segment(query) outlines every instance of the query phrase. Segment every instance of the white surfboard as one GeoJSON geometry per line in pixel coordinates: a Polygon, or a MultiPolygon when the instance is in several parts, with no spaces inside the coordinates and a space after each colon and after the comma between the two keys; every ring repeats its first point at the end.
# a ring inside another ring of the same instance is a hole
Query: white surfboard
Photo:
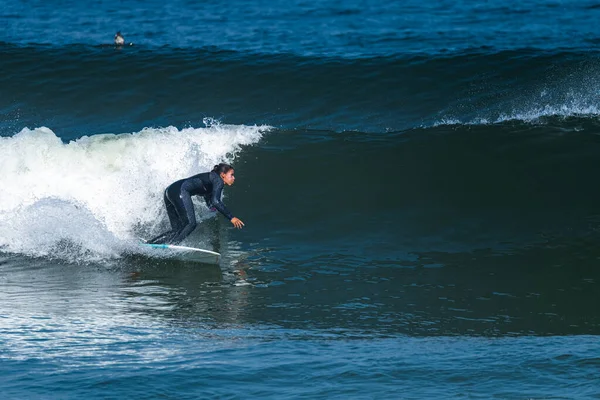
{"type": "Polygon", "coordinates": [[[157,257],[174,259],[181,261],[202,263],[211,264],[218,264],[220,260],[220,254],[212,251],[196,248],[183,246],[164,244],[155,244],[141,243],[141,245],[149,250],[145,253],[152,256],[154,253],[157,257]]]}

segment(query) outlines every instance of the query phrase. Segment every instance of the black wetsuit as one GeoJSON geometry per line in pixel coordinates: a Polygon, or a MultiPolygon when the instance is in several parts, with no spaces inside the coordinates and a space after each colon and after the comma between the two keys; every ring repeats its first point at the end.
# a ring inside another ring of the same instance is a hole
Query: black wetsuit
{"type": "Polygon", "coordinates": [[[199,195],[203,196],[209,209],[213,207],[220,212],[227,218],[231,220],[233,216],[221,201],[221,197],[224,183],[221,177],[216,172],[206,172],[184,179],[175,182],[166,188],[164,195],[164,199],[172,230],[162,234],[147,243],[168,243],[175,244],[180,242],[192,232],[196,226],[196,221],[194,209],[191,196],[195,195],[199,195]]]}

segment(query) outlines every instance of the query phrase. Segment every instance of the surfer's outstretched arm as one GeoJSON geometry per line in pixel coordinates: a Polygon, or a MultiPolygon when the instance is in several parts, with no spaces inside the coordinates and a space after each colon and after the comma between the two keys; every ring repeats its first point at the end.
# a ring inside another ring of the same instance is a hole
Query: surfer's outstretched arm
{"type": "Polygon", "coordinates": [[[210,177],[213,189],[209,201],[211,206],[215,208],[229,220],[230,220],[234,217],[227,208],[221,201],[222,193],[224,186],[223,180],[216,174],[210,174],[210,177]]]}
{"type": "Polygon", "coordinates": [[[234,217],[221,200],[224,183],[232,185],[235,179],[233,176],[233,169],[231,168],[227,173],[223,173],[219,175],[215,172],[210,174],[211,183],[213,188],[210,200],[211,205],[227,218],[236,228],[240,229],[245,225],[242,221],[235,217],[234,217]]]}

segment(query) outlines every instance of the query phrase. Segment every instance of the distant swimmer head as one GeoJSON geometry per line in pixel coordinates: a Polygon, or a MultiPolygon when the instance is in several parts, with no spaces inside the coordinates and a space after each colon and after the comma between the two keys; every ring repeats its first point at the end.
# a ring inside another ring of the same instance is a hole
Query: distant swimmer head
{"type": "Polygon", "coordinates": [[[212,171],[218,174],[223,179],[224,183],[225,183],[230,186],[234,183],[235,179],[234,173],[234,169],[231,165],[223,163],[214,166],[212,171]]]}
{"type": "Polygon", "coordinates": [[[116,45],[120,46],[124,44],[125,41],[123,36],[122,36],[120,31],[119,31],[115,34],[114,41],[115,45],[116,45]]]}

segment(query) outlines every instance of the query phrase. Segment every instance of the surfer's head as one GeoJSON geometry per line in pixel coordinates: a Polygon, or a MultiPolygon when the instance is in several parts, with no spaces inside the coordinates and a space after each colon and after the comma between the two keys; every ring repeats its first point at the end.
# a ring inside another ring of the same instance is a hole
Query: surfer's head
{"type": "Polygon", "coordinates": [[[233,167],[231,165],[223,163],[214,166],[212,171],[218,174],[224,182],[225,183],[230,186],[234,183],[235,180],[234,171],[233,167]]]}

